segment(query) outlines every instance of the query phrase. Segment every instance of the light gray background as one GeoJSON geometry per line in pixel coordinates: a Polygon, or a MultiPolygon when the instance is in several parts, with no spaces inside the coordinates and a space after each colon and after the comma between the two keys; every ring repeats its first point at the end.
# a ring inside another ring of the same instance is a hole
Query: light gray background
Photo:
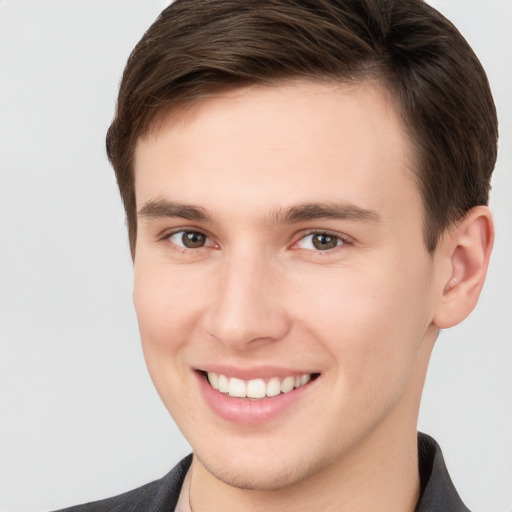
{"type": "MultiPolygon", "coordinates": [[[[41,511],[113,495],[164,475],[189,449],[156,395],[144,365],[131,298],[131,266],[122,210],[113,175],[104,153],[104,133],[112,117],[118,82],[129,51],[166,3],[160,0],[53,0],[0,0],[0,284],[1,288],[0,427],[0,510],[4,512],[41,511]]],[[[439,0],[432,3],[452,19],[475,48],[488,72],[500,114],[501,128],[500,159],[495,173],[492,206],[496,218],[497,240],[489,277],[477,310],[464,324],[441,335],[430,367],[419,426],[436,437],[442,446],[454,482],[470,508],[484,512],[512,512],[512,282],[512,2],[508,0],[439,0]]]]}

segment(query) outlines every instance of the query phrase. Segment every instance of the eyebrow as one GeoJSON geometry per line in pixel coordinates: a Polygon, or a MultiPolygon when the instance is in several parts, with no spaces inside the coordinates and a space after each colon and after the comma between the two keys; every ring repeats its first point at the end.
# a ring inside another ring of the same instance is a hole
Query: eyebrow
{"type": "Polygon", "coordinates": [[[142,208],[138,211],[138,216],[145,218],[181,218],[193,221],[212,222],[212,218],[204,208],[172,201],[161,199],[163,200],[151,200],[145,203],[142,208]]]}
{"type": "MultiPolygon", "coordinates": [[[[374,223],[379,223],[383,219],[376,211],[360,207],[350,203],[326,202],[319,203],[309,203],[293,206],[286,209],[275,209],[270,216],[271,224],[290,224],[323,219],[349,220],[356,221],[368,221],[374,223]]],[[[204,208],[168,200],[162,199],[147,201],[138,212],[138,216],[145,218],[179,218],[199,222],[214,222],[214,218],[204,208]]]]}
{"type": "Polygon", "coordinates": [[[310,203],[294,206],[284,210],[275,210],[272,215],[272,222],[277,224],[280,223],[294,223],[324,219],[348,220],[359,221],[369,221],[376,224],[382,220],[381,216],[375,211],[357,206],[350,203],[323,202],[321,203],[310,203]]]}

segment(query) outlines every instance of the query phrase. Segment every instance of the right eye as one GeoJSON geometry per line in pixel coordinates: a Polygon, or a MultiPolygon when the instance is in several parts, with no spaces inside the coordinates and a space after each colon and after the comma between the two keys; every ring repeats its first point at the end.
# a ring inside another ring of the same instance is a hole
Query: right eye
{"type": "Polygon", "coordinates": [[[213,244],[207,236],[201,232],[189,230],[182,230],[171,234],[167,237],[170,242],[178,247],[188,249],[195,249],[208,246],[212,246],[213,244]]]}

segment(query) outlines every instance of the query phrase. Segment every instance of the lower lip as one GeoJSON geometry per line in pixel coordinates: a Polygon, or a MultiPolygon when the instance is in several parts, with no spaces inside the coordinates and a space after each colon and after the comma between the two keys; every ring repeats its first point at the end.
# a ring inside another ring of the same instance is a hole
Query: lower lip
{"type": "Polygon", "coordinates": [[[287,393],[282,393],[276,396],[253,400],[246,398],[235,398],[215,390],[210,385],[203,373],[196,372],[203,397],[211,409],[215,414],[228,421],[236,423],[256,425],[266,423],[277,418],[304,396],[307,391],[316,381],[316,379],[299,388],[287,393]]]}

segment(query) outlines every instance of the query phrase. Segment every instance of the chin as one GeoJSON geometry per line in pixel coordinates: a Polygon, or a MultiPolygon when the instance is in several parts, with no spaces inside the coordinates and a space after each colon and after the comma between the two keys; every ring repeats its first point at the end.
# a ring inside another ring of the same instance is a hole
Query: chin
{"type": "Polygon", "coordinates": [[[211,465],[207,464],[198,457],[198,461],[207,469],[207,471],[217,479],[228,485],[239,489],[259,491],[273,491],[287,487],[304,479],[304,475],[301,475],[302,472],[295,469],[287,471],[276,470],[276,468],[262,468],[257,464],[250,468],[241,467],[234,463],[229,467],[221,466],[218,464],[211,465]]]}
{"type": "Polygon", "coordinates": [[[287,461],[277,459],[275,450],[269,450],[265,457],[259,458],[257,457],[238,459],[232,454],[224,460],[214,459],[214,463],[210,463],[209,457],[204,458],[195,451],[194,456],[201,465],[214,477],[225,484],[239,489],[259,491],[273,491],[292,486],[303,481],[322,470],[330,461],[323,462],[319,460],[307,462],[308,461],[287,461]]]}

